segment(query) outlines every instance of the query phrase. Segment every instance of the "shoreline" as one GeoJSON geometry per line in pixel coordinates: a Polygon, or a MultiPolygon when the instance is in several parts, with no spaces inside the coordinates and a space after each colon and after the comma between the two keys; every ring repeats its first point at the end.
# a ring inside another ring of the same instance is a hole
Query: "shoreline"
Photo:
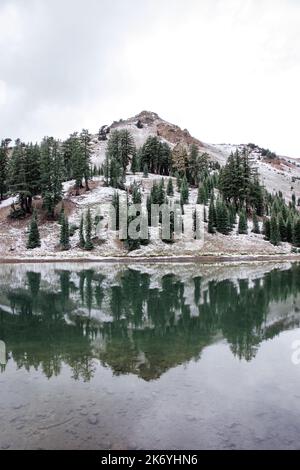
{"type": "Polygon", "coordinates": [[[176,256],[170,257],[164,257],[160,256],[154,257],[120,257],[78,258],[45,258],[0,258],[0,264],[29,264],[76,263],[127,264],[148,264],[181,263],[185,264],[190,263],[200,264],[231,263],[273,262],[284,262],[288,261],[295,262],[300,262],[300,255],[239,255],[235,256],[217,255],[184,256],[180,257],[176,256]]]}

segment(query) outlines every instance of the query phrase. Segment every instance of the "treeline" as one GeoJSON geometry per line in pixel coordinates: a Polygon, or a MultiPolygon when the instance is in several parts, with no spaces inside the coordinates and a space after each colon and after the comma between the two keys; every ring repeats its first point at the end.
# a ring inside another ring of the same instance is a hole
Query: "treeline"
{"type": "Polygon", "coordinates": [[[230,155],[226,165],[220,170],[217,185],[217,199],[212,191],[210,197],[203,185],[199,187],[198,203],[207,203],[209,198],[208,232],[212,234],[217,232],[228,235],[238,222],[238,234],[248,234],[248,219],[252,218],[252,232],[258,234],[262,233],[266,239],[274,245],[278,245],[282,242],[288,242],[300,248],[300,215],[296,205],[296,196],[292,193],[292,200],[288,205],[285,201],[281,192],[274,196],[268,193],[260,183],[256,174],[252,171],[247,151],[245,149],[242,153],[238,151],[230,155]],[[263,223],[260,228],[259,218],[263,223]]]}
{"type": "Polygon", "coordinates": [[[45,137],[40,144],[25,143],[18,139],[11,150],[8,145],[12,142],[8,139],[2,141],[0,149],[0,196],[1,200],[8,195],[17,196],[19,207],[12,206],[12,217],[18,218],[32,212],[32,203],[33,197],[40,194],[43,198],[43,206],[46,210],[49,218],[53,218],[55,208],[62,198],[62,182],[74,179],[77,195],[84,182],[87,191],[89,187],[88,182],[91,176],[90,160],[91,156],[91,135],[87,130],[83,130],[80,134],[76,133],[72,134],[66,141],[62,142],[51,137],[45,137]]]}
{"type": "Polygon", "coordinates": [[[208,175],[210,168],[219,168],[218,164],[213,164],[209,162],[208,155],[204,153],[200,153],[197,145],[193,145],[188,149],[184,144],[179,144],[172,150],[166,142],[161,142],[157,136],[149,136],[144,145],[137,149],[135,145],[134,140],[130,132],[126,129],[113,131],[108,142],[105,164],[103,170],[105,176],[105,180],[108,185],[120,189],[124,189],[125,176],[129,163],[131,164],[130,168],[133,174],[142,171],[145,177],[150,173],[165,176],[173,176],[182,179],[185,177],[188,183],[192,185],[198,185],[201,180],[208,175]]]}

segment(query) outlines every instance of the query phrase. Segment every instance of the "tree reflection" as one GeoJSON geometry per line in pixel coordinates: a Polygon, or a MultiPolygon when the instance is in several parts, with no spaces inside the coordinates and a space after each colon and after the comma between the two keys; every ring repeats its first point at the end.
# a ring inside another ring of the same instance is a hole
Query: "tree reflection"
{"type": "Polygon", "coordinates": [[[158,286],[152,286],[150,275],[131,269],[120,272],[117,283],[110,282],[95,269],[83,270],[78,273],[62,270],[55,272],[57,282],[53,287],[44,285],[41,273],[27,271],[22,287],[11,288],[8,278],[7,284],[1,287],[0,330],[2,339],[6,344],[8,354],[20,368],[41,370],[46,377],[58,376],[65,365],[71,367],[73,380],[90,381],[97,371],[95,360],[100,360],[103,365],[110,367],[115,374],[134,373],[146,380],[153,380],[172,367],[194,359],[200,360],[202,349],[222,337],[227,341],[233,354],[239,358],[249,361],[254,357],[262,341],[274,337],[282,331],[300,325],[299,312],[296,307],[296,301],[300,288],[300,266],[295,264],[288,270],[274,270],[249,284],[248,280],[226,280],[205,282],[205,278],[197,277],[184,282],[180,277],[170,274],[162,277],[158,286]],[[295,304],[293,315],[285,315],[273,318],[273,309],[270,305],[288,301],[295,304]]]}

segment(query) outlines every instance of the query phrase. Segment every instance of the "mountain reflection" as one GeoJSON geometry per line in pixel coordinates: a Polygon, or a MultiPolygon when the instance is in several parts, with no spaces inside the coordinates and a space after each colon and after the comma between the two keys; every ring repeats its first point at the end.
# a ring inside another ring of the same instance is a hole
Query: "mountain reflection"
{"type": "Polygon", "coordinates": [[[192,360],[199,360],[205,347],[218,341],[227,341],[233,354],[238,358],[250,361],[255,355],[262,341],[272,338],[285,330],[299,326],[300,320],[297,305],[300,288],[300,266],[295,264],[289,269],[271,271],[251,281],[243,279],[209,279],[199,276],[182,279],[180,275],[163,274],[158,285],[153,285],[150,274],[138,269],[123,269],[111,280],[99,267],[75,272],[64,270],[52,270],[50,281],[45,281],[43,272],[27,271],[15,285],[8,279],[0,285],[0,340],[5,341],[8,363],[13,360],[18,368],[41,369],[47,378],[59,375],[65,363],[72,369],[72,378],[88,381],[97,373],[97,360],[117,374],[133,373],[146,380],[156,379],[169,369],[192,360]]]}

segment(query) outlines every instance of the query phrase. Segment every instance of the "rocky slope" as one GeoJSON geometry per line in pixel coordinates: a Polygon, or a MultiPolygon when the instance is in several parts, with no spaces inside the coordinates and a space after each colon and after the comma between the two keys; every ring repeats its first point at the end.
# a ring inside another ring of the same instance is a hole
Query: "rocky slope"
{"type": "Polygon", "coordinates": [[[149,136],[158,136],[172,147],[179,143],[183,143],[187,145],[196,144],[202,152],[206,152],[212,160],[216,161],[224,165],[229,155],[237,149],[242,150],[245,146],[250,154],[253,164],[257,170],[262,182],[268,191],[272,193],[281,190],[284,196],[287,200],[291,200],[292,191],[300,197],[300,160],[279,156],[273,159],[269,159],[263,156],[261,148],[247,145],[217,144],[207,144],[190,135],[189,131],[181,128],[162,119],[155,112],[143,111],[130,119],[113,122],[111,126],[102,126],[102,132],[100,136],[103,140],[99,140],[99,135],[94,135],[93,142],[93,163],[97,166],[104,162],[106,147],[110,131],[116,129],[128,129],[133,134],[137,147],[143,145],[149,136]]]}

